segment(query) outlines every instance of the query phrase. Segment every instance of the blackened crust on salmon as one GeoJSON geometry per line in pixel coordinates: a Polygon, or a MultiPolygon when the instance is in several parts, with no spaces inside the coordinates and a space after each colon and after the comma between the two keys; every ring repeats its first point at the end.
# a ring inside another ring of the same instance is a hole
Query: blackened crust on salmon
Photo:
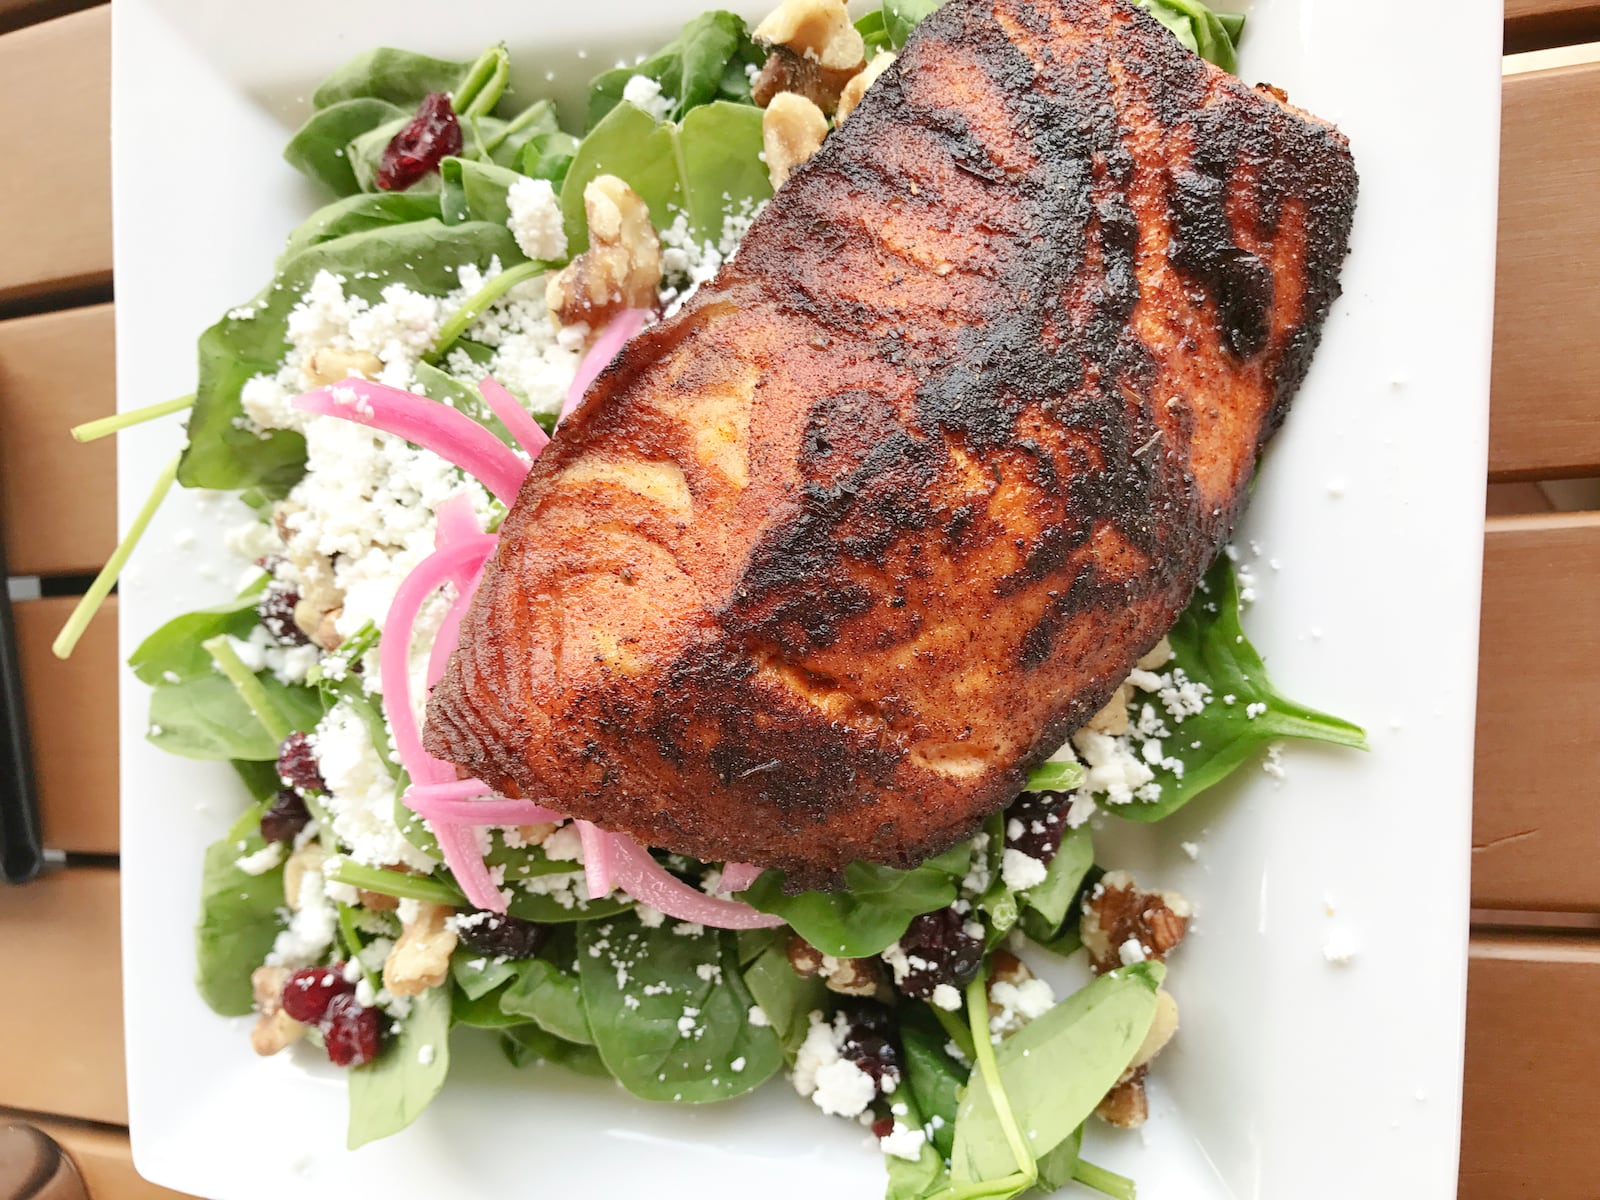
{"type": "Polygon", "coordinates": [[[677,315],[632,341],[532,469],[430,709],[426,744],[480,778],[676,852],[784,868],[793,884],[827,884],[857,858],[906,866],[956,842],[1017,793],[1027,771],[1093,714],[1177,615],[1236,520],[1257,455],[1308,368],[1346,251],[1357,183],[1345,139],[1330,126],[1206,65],[1125,0],[952,0],[921,24],[898,61],[755,222],[739,254],[677,315]]]}

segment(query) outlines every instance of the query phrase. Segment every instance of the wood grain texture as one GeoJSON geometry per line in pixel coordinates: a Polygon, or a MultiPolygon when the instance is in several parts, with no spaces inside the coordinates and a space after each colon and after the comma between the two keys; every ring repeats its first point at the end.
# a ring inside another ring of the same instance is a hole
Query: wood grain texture
{"type": "Polygon", "coordinates": [[[8,33],[27,26],[93,7],[105,0],[0,0],[0,34],[8,33]]]}
{"type": "Polygon", "coordinates": [[[13,606],[44,839],[47,848],[83,853],[115,854],[119,846],[116,597],[111,597],[84,636],[72,658],[64,662],[52,655],[49,645],[73,608],[74,598],[58,597],[19,602],[13,606]]]}
{"type": "Polygon", "coordinates": [[[1595,278],[1600,268],[1600,209],[1593,201],[1600,184],[1600,124],[1590,118],[1600,109],[1600,62],[1506,77],[1502,121],[1501,193],[1489,463],[1491,479],[1532,479],[1600,472],[1600,422],[1595,419],[1596,398],[1600,395],[1600,345],[1595,278]]]}
{"type": "Polygon", "coordinates": [[[1538,49],[1600,38],[1600,4],[1593,0],[1505,0],[1505,49],[1509,53],[1538,49]]]}
{"type": "Polygon", "coordinates": [[[95,573],[115,546],[115,438],[80,445],[69,436],[71,426],[115,411],[114,338],[113,307],[107,304],[0,322],[0,524],[11,572],[23,575],[95,573]]]}
{"type": "Polygon", "coordinates": [[[1552,513],[1489,519],[1486,535],[1476,746],[1473,901],[1477,907],[1531,910],[1600,910],[1600,876],[1594,869],[1595,846],[1600,846],[1600,740],[1595,737],[1594,713],[1600,709],[1600,677],[1590,668],[1600,654],[1600,607],[1593,598],[1600,575],[1600,513],[1552,513]]]}
{"type": "Polygon", "coordinates": [[[33,1125],[54,1139],[71,1158],[87,1187],[90,1200],[174,1200],[185,1195],[151,1184],[139,1175],[133,1164],[127,1132],[121,1128],[43,1116],[38,1114],[0,1109],[0,1124],[16,1121],[33,1125]]]}
{"type": "Polygon", "coordinates": [[[118,873],[107,869],[73,868],[48,872],[24,887],[0,887],[0,942],[12,983],[0,989],[0,1030],[6,1030],[4,1052],[0,1054],[0,1105],[115,1124],[127,1123],[121,995],[118,873]]]}
{"type": "Polygon", "coordinates": [[[109,170],[109,7],[103,6],[28,27],[0,37],[0,111],[13,115],[0,134],[0,158],[14,165],[0,194],[0,228],[7,231],[5,252],[0,255],[0,303],[35,298],[54,292],[108,284],[112,267],[109,170]]]}
{"type": "Polygon", "coordinates": [[[1479,935],[1472,941],[1469,978],[1460,1200],[1593,1200],[1600,1192],[1592,1132],[1600,1122],[1600,1088],[1595,1087],[1594,1066],[1600,1059],[1600,1025],[1593,1017],[1600,1008],[1600,939],[1552,935],[1479,935]]]}

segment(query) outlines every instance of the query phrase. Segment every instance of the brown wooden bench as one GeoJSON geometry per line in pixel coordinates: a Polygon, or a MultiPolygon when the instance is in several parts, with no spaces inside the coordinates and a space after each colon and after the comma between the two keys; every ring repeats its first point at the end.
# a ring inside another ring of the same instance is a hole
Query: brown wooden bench
{"type": "MultiPolygon", "coordinates": [[[[1581,0],[1507,0],[1507,37],[1510,50],[1595,41],[1590,61],[1551,69],[1520,69],[1506,77],[1490,478],[1494,516],[1487,521],[1475,808],[1474,903],[1461,1187],[1467,1200],[1591,1200],[1600,1194],[1591,1139],[1600,1122],[1600,1028],[1591,1015],[1600,1010],[1600,744],[1593,714],[1600,709],[1600,679],[1590,669],[1600,647],[1600,512],[1557,511],[1529,481],[1600,476],[1600,286],[1600,4],[1581,0]]],[[[108,168],[108,8],[42,0],[0,0],[0,112],[27,115],[0,134],[5,161],[28,161],[0,193],[0,228],[12,232],[0,257],[0,517],[13,573],[69,581],[96,570],[114,543],[113,458],[109,444],[75,447],[65,427],[114,408],[108,168]]],[[[23,888],[0,888],[0,935],[11,979],[42,980],[40,987],[0,987],[0,1117],[21,1116],[50,1132],[75,1158],[98,1200],[173,1194],[138,1181],[128,1158],[119,985],[115,625],[103,614],[67,665],[53,660],[47,646],[73,600],[57,594],[15,605],[47,845],[68,854],[68,865],[23,888]]]]}

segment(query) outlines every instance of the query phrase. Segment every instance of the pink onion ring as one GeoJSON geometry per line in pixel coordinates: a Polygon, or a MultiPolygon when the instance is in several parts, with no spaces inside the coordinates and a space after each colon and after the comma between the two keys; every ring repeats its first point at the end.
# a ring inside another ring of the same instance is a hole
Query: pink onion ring
{"type": "Polygon", "coordinates": [[[537,458],[549,441],[549,437],[531,416],[503,386],[491,378],[484,378],[478,385],[480,392],[495,414],[530,458],[537,458]]]}
{"type": "Polygon", "coordinates": [[[759,912],[744,903],[711,897],[675,878],[642,847],[622,835],[602,835],[610,838],[609,859],[617,885],[638,901],[648,904],[677,919],[725,929],[749,929],[781,926],[785,923],[782,917],[759,912]]]}
{"type": "Polygon", "coordinates": [[[435,550],[443,549],[448,545],[473,537],[484,536],[473,509],[470,498],[464,493],[458,491],[435,507],[436,530],[435,537],[435,550]]]}
{"type": "Polygon", "coordinates": [[[486,428],[451,407],[398,389],[354,377],[295,397],[293,405],[303,411],[341,418],[402,437],[435,453],[479,479],[503,504],[512,505],[528,466],[486,428]]]}
{"type": "Polygon", "coordinates": [[[584,853],[584,862],[588,891],[591,899],[600,899],[611,892],[615,880],[613,846],[616,837],[601,830],[589,821],[575,821],[584,853]]]}
{"type": "Polygon", "coordinates": [[[558,425],[576,409],[590,386],[631,337],[638,333],[653,316],[653,311],[646,309],[625,309],[612,318],[602,329],[594,342],[581,361],[558,416],[558,425]]]}
{"type": "Polygon", "coordinates": [[[752,885],[762,872],[762,868],[746,863],[726,863],[723,869],[718,892],[722,894],[730,894],[744,891],[752,885]]]}
{"type": "Polygon", "coordinates": [[[476,785],[472,795],[494,797],[489,799],[449,799],[429,792],[426,787],[411,787],[406,794],[403,802],[417,814],[432,822],[485,826],[496,825],[510,826],[549,823],[564,820],[564,815],[527,800],[501,798],[479,781],[468,780],[476,785]]]}

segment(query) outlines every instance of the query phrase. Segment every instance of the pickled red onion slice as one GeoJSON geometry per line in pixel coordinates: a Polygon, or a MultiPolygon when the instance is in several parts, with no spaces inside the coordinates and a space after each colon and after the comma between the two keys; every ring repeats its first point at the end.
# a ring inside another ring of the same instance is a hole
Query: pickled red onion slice
{"type": "Polygon", "coordinates": [[[492,378],[486,378],[478,384],[480,392],[495,414],[530,458],[537,458],[549,441],[549,437],[512,395],[508,390],[492,378]]]}
{"type": "Polygon", "coordinates": [[[558,425],[578,407],[589,387],[632,336],[639,332],[654,314],[648,309],[625,309],[606,324],[580,363],[559,414],[558,425]]]}

